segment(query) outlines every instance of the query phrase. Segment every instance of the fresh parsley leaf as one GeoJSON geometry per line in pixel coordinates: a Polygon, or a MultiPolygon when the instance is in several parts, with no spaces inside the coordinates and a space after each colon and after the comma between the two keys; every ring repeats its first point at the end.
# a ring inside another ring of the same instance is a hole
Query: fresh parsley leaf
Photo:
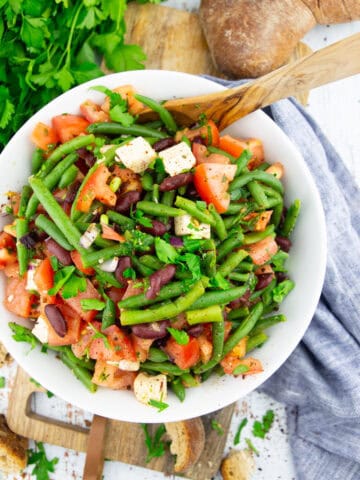
{"type": "Polygon", "coordinates": [[[219,422],[218,422],[214,419],[212,419],[211,422],[211,428],[217,432],[220,436],[224,434],[224,432],[223,428],[219,422]]]}
{"type": "Polygon", "coordinates": [[[252,442],[249,438],[245,438],[245,440],[250,450],[254,452],[257,456],[259,456],[259,452],[255,447],[252,442]]]}
{"type": "Polygon", "coordinates": [[[154,161],[154,167],[153,167],[156,173],[163,174],[165,174],[166,173],[165,168],[163,162],[163,161],[160,157],[156,157],[154,161]]]}
{"type": "Polygon", "coordinates": [[[55,273],[54,280],[54,287],[51,288],[48,292],[49,295],[56,295],[69,279],[75,271],[75,267],[73,266],[68,266],[59,270],[55,273]]]}
{"type": "Polygon", "coordinates": [[[28,380],[36,386],[36,387],[41,388],[42,388],[42,385],[33,378],[31,378],[28,380]]]}
{"type": "Polygon", "coordinates": [[[192,253],[199,250],[201,247],[203,243],[204,242],[200,239],[193,239],[187,236],[184,236],[183,241],[184,246],[185,250],[192,253]]]}
{"type": "Polygon", "coordinates": [[[135,117],[133,117],[130,113],[126,112],[124,112],[121,106],[117,105],[110,109],[109,114],[112,121],[119,123],[124,126],[127,127],[131,126],[135,121],[135,117]]]}
{"type": "Polygon", "coordinates": [[[99,331],[90,323],[87,325],[94,331],[94,335],[93,337],[94,339],[99,338],[103,340],[104,344],[107,349],[110,349],[110,344],[108,339],[106,335],[99,331]]]}
{"type": "MultiPolygon", "coordinates": [[[[127,241],[129,241],[129,246],[140,252],[146,252],[150,250],[154,242],[154,238],[150,235],[146,233],[142,232],[138,230],[132,230],[131,232],[127,230],[124,235],[127,241]]],[[[128,253],[131,254],[131,249],[128,253]]]]}
{"type": "Polygon", "coordinates": [[[38,341],[36,337],[32,334],[30,330],[25,327],[14,322],[9,322],[9,326],[13,333],[12,337],[15,341],[28,343],[31,345],[32,349],[35,348],[38,343],[38,341]]]}
{"type": "Polygon", "coordinates": [[[158,409],[158,412],[161,412],[170,406],[167,403],[153,399],[150,399],[148,403],[149,405],[154,407],[158,409]]]}
{"type": "Polygon", "coordinates": [[[294,287],[295,283],[291,280],[287,279],[279,283],[272,291],[272,295],[273,301],[277,303],[281,303],[294,287]]]}
{"type": "Polygon", "coordinates": [[[5,377],[3,376],[1,376],[0,379],[0,388],[4,388],[6,383],[5,381],[5,377]]]}
{"type": "Polygon", "coordinates": [[[262,418],[262,422],[258,421],[254,421],[252,432],[254,436],[260,438],[264,439],[266,434],[270,429],[273,423],[274,419],[274,414],[273,410],[268,410],[262,418]]]}
{"type": "Polygon", "coordinates": [[[80,299],[81,308],[86,311],[87,310],[95,310],[100,311],[104,309],[105,307],[105,302],[99,300],[95,298],[80,299]]]}
{"type": "Polygon", "coordinates": [[[240,443],[240,439],[241,433],[244,428],[247,424],[248,422],[247,418],[244,418],[240,423],[234,438],[234,445],[238,445],[240,443]]]}
{"type": "Polygon", "coordinates": [[[192,275],[192,280],[195,281],[199,280],[201,277],[201,272],[200,257],[192,253],[186,253],[176,258],[176,263],[185,263],[189,271],[192,275]]]}
{"type": "Polygon", "coordinates": [[[186,331],[176,329],[171,327],[168,327],[167,329],[168,331],[174,339],[179,345],[187,345],[189,342],[189,336],[186,331]]]}
{"type": "Polygon", "coordinates": [[[155,237],[155,249],[157,257],[163,262],[167,264],[175,263],[179,255],[178,254],[177,250],[171,245],[164,240],[159,237],[155,237]]]}
{"type": "Polygon", "coordinates": [[[55,458],[51,460],[48,460],[43,443],[37,442],[34,450],[28,450],[28,465],[34,464],[34,467],[31,473],[35,476],[37,480],[50,480],[49,473],[54,473],[55,469],[55,465],[58,463],[59,459],[55,458]]]}
{"type": "Polygon", "coordinates": [[[133,217],[137,222],[138,223],[145,227],[150,228],[152,228],[153,225],[152,220],[144,216],[144,212],[140,211],[142,210],[137,209],[134,214],[133,217]]]}
{"type": "Polygon", "coordinates": [[[63,287],[61,292],[61,296],[65,299],[75,297],[81,292],[85,292],[87,287],[86,279],[75,274],[72,274],[68,280],[66,282],[63,287]]]}
{"type": "Polygon", "coordinates": [[[137,45],[127,45],[123,44],[115,47],[112,53],[110,61],[113,69],[117,71],[137,70],[145,68],[143,63],[147,58],[142,49],[137,45]]]}
{"type": "Polygon", "coordinates": [[[122,274],[124,278],[129,278],[133,280],[136,280],[136,273],[134,269],[132,268],[126,268],[123,272],[123,274],[122,274]]]}
{"type": "Polygon", "coordinates": [[[60,267],[60,263],[56,256],[50,256],[50,262],[52,267],[55,273],[60,267]]]}
{"type": "Polygon", "coordinates": [[[249,371],[249,366],[240,364],[241,365],[236,366],[232,373],[235,376],[243,374],[249,371]]]}
{"type": "Polygon", "coordinates": [[[145,435],[145,442],[147,449],[146,463],[150,462],[154,458],[163,456],[165,453],[165,446],[166,446],[165,442],[161,441],[162,436],[166,433],[166,429],[164,424],[161,424],[157,429],[155,433],[153,439],[148,430],[148,424],[140,424],[143,430],[145,435]]]}
{"type": "Polygon", "coordinates": [[[210,279],[210,286],[221,289],[222,290],[228,290],[231,286],[229,282],[224,278],[220,272],[217,272],[215,276],[214,277],[210,279]]]}

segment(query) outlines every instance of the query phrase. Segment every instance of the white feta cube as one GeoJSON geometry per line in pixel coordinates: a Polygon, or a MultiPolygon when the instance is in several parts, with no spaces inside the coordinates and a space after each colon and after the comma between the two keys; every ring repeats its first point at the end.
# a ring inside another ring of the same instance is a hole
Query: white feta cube
{"type": "Polygon", "coordinates": [[[194,238],[210,239],[211,235],[211,228],[209,224],[202,223],[188,214],[182,215],[174,218],[175,233],[177,236],[190,235],[194,238]]]}
{"type": "Polygon", "coordinates": [[[188,171],[196,165],[196,159],[192,152],[191,148],[185,142],[181,142],[176,145],[161,151],[158,155],[162,159],[164,166],[165,170],[170,176],[174,176],[188,171]]]}
{"type": "Polygon", "coordinates": [[[106,363],[110,365],[118,367],[120,370],[127,371],[138,371],[140,368],[140,363],[141,362],[137,361],[119,360],[121,361],[107,361],[106,363]]]}
{"type": "Polygon", "coordinates": [[[38,289],[37,286],[34,280],[35,274],[37,267],[41,264],[41,260],[37,259],[29,261],[29,264],[27,272],[25,289],[29,291],[36,291],[37,293],[38,289]]]}
{"type": "Polygon", "coordinates": [[[47,321],[41,316],[39,316],[32,331],[32,334],[38,338],[41,343],[48,343],[49,337],[49,329],[47,321]]]}
{"type": "Polygon", "coordinates": [[[151,162],[157,155],[157,154],[150,144],[142,137],[138,137],[121,146],[115,151],[115,160],[122,162],[125,166],[131,170],[136,173],[141,173],[145,171],[148,167],[151,162]]]}
{"type": "Polygon", "coordinates": [[[136,399],[142,403],[148,405],[150,400],[154,400],[162,402],[166,400],[167,396],[167,380],[165,374],[160,374],[155,376],[151,376],[145,373],[141,372],[136,376],[133,387],[136,399]]]}

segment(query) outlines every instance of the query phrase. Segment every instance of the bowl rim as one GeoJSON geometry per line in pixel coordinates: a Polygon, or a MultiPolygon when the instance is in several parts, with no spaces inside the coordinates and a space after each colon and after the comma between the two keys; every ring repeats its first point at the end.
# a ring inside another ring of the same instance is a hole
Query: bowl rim
{"type": "MultiPolygon", "coordinates": [[[[37,367],[28,361],[38,349],[27,354],[28,348],[16,348],[20,345],[8,335],[4,337],[0,331],[1,339],[9,352],[20,366],[45,387],[56,395],[78,407],[106,417],[133,422],[157,423],[167,421],[176,421],[206,414],[228,405],[257,388],[269,378],[286,360],[294,350],[304,335],[316,310],[325,276],[326,262],[326,237],[325,218],[319,194],[312,176],[302,156],[296,147],[278,125],[261,110],[250,114],[260,117],[262,122],[270,122],[273,128],[281,133],[282,139],[287,146],[302,165],[307,180],[312,190],[313,199],[319,215],[319,237],[322,244],[319,259],[319,270],[314,288],[316,292],[310,309],[312,313],[303,323],[297,335],[297,341],[290,344],[274,362],[272,366],[257,376],[252,377],[244,393],[240,392],[217,400],[216,404],[209,407],[210,397],[196,408],[196,412],[189,407],[192,399],[188,399],[182,404],[171,403],[171,407],[160,413],[147,406],[143,406],[147,410],[135,408],[138,412],[132,416],[129,411],[113,415],[113,411],[109,414],[105,403],[97,402],[97,406],[87,404],[87,397],[95,394],[84,395],[76,393],[75,398],[66,387],[66,379],[71,372],[58,361],[59,367],[65,375],[60,382],[54,381],[37,367]],[[188,401],[189,403],[186,408],[180,408],[188,401]]],[[[53,107],[57,107],[65,99],[71,95],[79,93],[79,100],[84,99],[85,93],[89,96],[88,88],[97,84],[108,82],[114,87],[120,84],[130,83],[126,78],[139,76],[142,82],[155,77],[164,80],[174,79],[171,83],[178,81],[190,82],[194,81],[197,85],[195,89],[209,91],[220,91],[227,88],[209,79],[181,72],[162,70],[141,70],[116,73],[95,79],[75,87],[56,98],[43,107],[27,121],[11,139],[8,144],[0,155],[0,160],[8,154],[14,144],[19,140],[23,141],[23,135],[53,107]]],[[[100,389],[95,395],[99,394],[104,389],[100,389]]],[[[110,395],[104,395],[106,401],[110,395]]],[[[123,393],[116,391],[111,391],[112,393],[123,393]]],[[[134,397],[132,401],[138,403],[134,397]]],[[[74,108],[78,108],[79,102],[74,108]]]]}

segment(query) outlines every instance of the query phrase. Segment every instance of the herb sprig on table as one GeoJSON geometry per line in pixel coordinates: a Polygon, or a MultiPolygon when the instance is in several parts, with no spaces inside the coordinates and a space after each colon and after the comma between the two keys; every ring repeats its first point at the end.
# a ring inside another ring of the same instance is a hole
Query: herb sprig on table
{"type": "Polygon", "coordinates": [[[35,448],[33,451],[32,449],[28,451],[28,465],[34,465],[33,469],[31,473],[35,476],[37,480],[50,480],[49,473],[53,473],[55,470],[55,466],[59,460],[58,458],[53,458],[52,460],[48,460],[43,443],[39,442],[35,444],[35,448]]]}
{"type": "MultiPolygon", "coordinates": [[[[125,26],[124,15],[129,0],[52,0],[0,0],[0,151],[23,123],[44,105],[63,92],[76,85],[101,76],[103,73],[98,64],[99,58],[103,57],[107,68],[116,71],[142,69],[146,57],[139,45],[128,45],[124,43],[125,26]]],[[[137,0],[137,3],[159,3],[163,0],[137,0]]]]}

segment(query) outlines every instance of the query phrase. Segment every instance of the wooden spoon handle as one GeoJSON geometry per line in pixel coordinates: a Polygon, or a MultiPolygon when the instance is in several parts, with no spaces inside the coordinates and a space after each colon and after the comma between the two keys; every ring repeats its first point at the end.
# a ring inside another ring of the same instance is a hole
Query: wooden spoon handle
{"type": "Polygon", "coordinates": [[[217,121],[220,131],[240,118],[255,110],[269,105],[276,101],[322,85],[360,73],[360,32],[347,38],[322,49],[274,71],[264,76],[235,88],[213,94],[166,102],[165,106],[171,111],[178,112],[176,116],[182,115],[196,121],[200,113],[205,113],[207,117],[217,121]]]}
{"type": "Polygon", "coordinates": [[[88,438],[86,459],[83,474],[83,480],[101,480],[102,476],[104,461],[104,455],[105,437],[107,421],[105,417],[94,415],[88,438]]]}

